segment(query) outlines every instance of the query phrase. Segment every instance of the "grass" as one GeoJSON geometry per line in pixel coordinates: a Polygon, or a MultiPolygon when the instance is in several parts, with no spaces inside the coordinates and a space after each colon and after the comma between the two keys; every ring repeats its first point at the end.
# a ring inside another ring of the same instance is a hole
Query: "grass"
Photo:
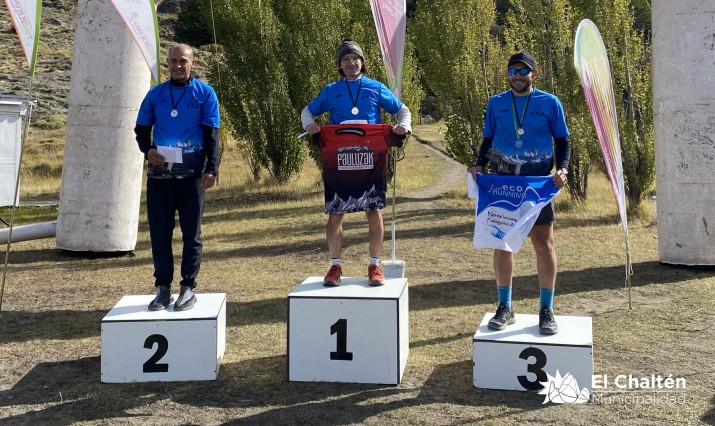
{"type": "MultiPolygon", "coordinates": [[[[56,250],[52,239],[13,244],[0,323],[0,417],[5,424],[577,424],[712,424],[715,420],[715,404],[713,359],[715,280],[713,272],[661,266],[658,261],[656,227],[646,219],[629,223],[633,270],[633,309],[629,311],[624,282],[624,240],[609,185],[601,175],[591,176],[588,203],[578,210],[559,211],[556,231],[559,271],[555,302],[556,315],[585,315],[593,317],[594,367],[597,374],[671,375],[688,379],[685,405],[598,403],[579,405],[542,404],[543,395],[476,389],[472,386],[471,338],[481,317],[494,309],[495,294],[490,251],[470,248],[474,205],[465,198],[464,167],[449,162],[427,145],[439,143],[439,133],[418,126],[416,132],[424,143],[411,142],[398,170],[397,255],[407,263],[406,274],[410,284],[410,354],[402,383],[397,386],[286,382],[286,295],[307,276],[324,274],[327,265],[319,171],[310,164],[294,182],[280,188],[264,177],[255,183],[235,152],[230,149],[222,166],[221,186],[209,191],[203,231],[205,249],[198,291],[228,293],[227,349],[218,378],[215,382],[100,384],[99,325],[103,316],[125,294],[151,294],[151,260],[145,212],[142,206],[137,247],[131,255],[82,257],[56,250]]],[[[533,249],[526,243],[516,258],[513,301],[519,313],[536,313],[538,299],[533,249]]],[[[363,275],[367,259],[367,239],[364,214],[346,216],[343,262],[346,275],[363,275]]],[[[29,221],[52,215],[48,211],[20,207],[19,219],[29,221]]],[[[386,240],[382,257],[388,257],[389,244],[386,240]]]]}

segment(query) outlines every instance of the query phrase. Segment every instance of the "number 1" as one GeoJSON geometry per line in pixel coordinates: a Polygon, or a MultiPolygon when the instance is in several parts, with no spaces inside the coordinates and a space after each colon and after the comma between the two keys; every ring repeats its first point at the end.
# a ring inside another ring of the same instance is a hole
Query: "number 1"
{"type": "Polygon", "coordinates": [[[331,326],[330,331],[330,335],[336,334],[337,346],[337,351],[333,352],[330,352],[330,360],[342,360],[353,361],[353,352],[347,352],[347,319],[340,319],[331,326]]]}

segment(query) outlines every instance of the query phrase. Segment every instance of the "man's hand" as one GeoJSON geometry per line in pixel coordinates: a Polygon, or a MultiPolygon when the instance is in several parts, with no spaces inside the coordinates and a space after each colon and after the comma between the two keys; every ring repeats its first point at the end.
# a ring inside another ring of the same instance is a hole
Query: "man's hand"
{"type": "Polygon", "coordinates": [[[407,128],[401,125],[395,125],[391,127],[393,132],[394,133],[398,135],[404,135],[408,133],[408,132],[407,128]]]}
{"type": "Polygon", "coordinates": [[[553,180],[554,183],[557,188],[562,188],[568,182],[567,173],[568,173],[566,169],[558,169],[554,175],[553,180]]]}
{"type": "Polygon", "coordinates": [[[317,123],[313,122],[312,122],[305,127],[305,131],[311,135],[319,133],[320,129],[320,127],[317,123]]]}
{"type": "Polygon", "coordinates": [[[209,173],[203,173],[201,179],[201,186],[203,190],[206,190],[214,186],[215,182],[216,179],[214,175],[209,173]]]}
{"type": "Polygon", "coordinates": [[[483,167],[481,166],[477,166],[469,168],[468,169],[467,171],[471,174],[475,181],[476,181],[477,177],[477,173],[483,173],[483,167]]]}
{"type": "Polygon", "coordinates": [[[165,157],[158,153],[157,149],[155,148],[150,148],[147,152],[147,159],[151,164],[156,165],[161,165],[165,163],[166,161],[165,157]]]}

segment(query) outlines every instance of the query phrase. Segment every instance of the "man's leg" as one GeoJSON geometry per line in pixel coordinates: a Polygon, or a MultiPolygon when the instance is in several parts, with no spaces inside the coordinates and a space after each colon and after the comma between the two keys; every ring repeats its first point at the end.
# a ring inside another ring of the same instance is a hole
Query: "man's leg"
{"type": "Polygon", "coordinates": [[[512,252],[500,250],[495,250],[494,255],[493,262],[497,286],[512,286],[512,278],[514,263],[512,252]]]}
{"type": "Polygon", "coordinates": [[[514,263],[512,252],[500,250],[494,250],[493,263],[499,300],[497,310],[495,314],[488,323],[488,327],[495,330],[503,330],[507,325],[515,323],[515,316],[511,304],[512,279],[514,263]]]}
{"type": "Polygon", "coordinates": [[[379,258],[384,238],[384,225],[383,221],[382,210],[370,210],[365,212],[368,220],[369,234],[369,253],[370,257],[379,258]]]}
{"type": "Polygon", "coordinates": [[[344,214],[329,214],[326,229],[326,234],[329,253],[331,258],[340,258],[342,245],[343,232],[342,225],[344,214]]]}
{"type": "Polygon", "coordinates": [[[157,292],[155,299],[149,304],[149,309],[155,311],[164,309],[171,303],[170,288],[173,278],[173,269],[172,236],[175,225],[175,210],[174,185],[173,179],[151,179],[147,180],[147,211],[154,268],[155,285],[157,292]]]}
{"type": "Polygon", "coordinates": [[[175,204],[173,183],[171,179],[147,179],[147,211],[154,268],[155,286],[163,285],[170,286],[173,279],[173,269],[172,236],[175,225],[175,204]]]}
{"type": "Polygon", "coordinates": [[[340,257],[341,253],[343,232],[342,228],[343,214],[328,214],[328,219],[326,227],[326,235],[329,253],[331,260],[331,265],[329,270],[324,279],[323,285],[328,286],[338,286],[341,280],[342,271],[340,263],[340,257]]]}
{"type": "Polygon", "coordinates": [[[380,254],[384,237],[384,225],[383,221],[382,210],[370,210],[366,212],[368,224],[369,246],[369,251],[370,259],[368,267],[368,281],[371,286],[380,286],[384,284],[384,275],[379,263],[380,254]]]}
{"type": "Polygon", "coordinates": [[[194,290],[201,263],[202,253],[201,226],[204,204],[204,191],[201,187],[201,179],[180,179],[178,199],[179,222],[182,233],[182,244],[183,242],[181,269],[181,291],[173,309],[179,311],[191,309],[196,301],[194,290]]]}
{"type": "Polygon", "coordinates": [[[202,254],[201,224],[204,207],[204,191],[201,187],[201,179],[182,179],[180,186],[180,194],[178,194],[178,200],[179,222],[182,233],[182,240],[183,244],[181,268],[181,286],[185,285],[192,288],[196,286],[196,279],[200,269],[202,254]]]}
{"type": "Polygon", "coordinates": [[[557,258],[554,245],[553,232],[553,224],[534,225],[530,234],[533,247],[535,251],[538,277],[539,287],[553,290],[555,286],[557,270],[557,258]]]}
{"type": "Polygon", "coordinates": [[[534,225],[531,231],[531,240],[535,251],[540,292],[540,300],[541,306],[539,314],[539,331],[543,334],[556,334],[559,330],[553,314],[553,297],[555,286],[557,270],[557,258],[555,250],[553,234],[553,223],[546,223],[548,224],[534,225]]]}

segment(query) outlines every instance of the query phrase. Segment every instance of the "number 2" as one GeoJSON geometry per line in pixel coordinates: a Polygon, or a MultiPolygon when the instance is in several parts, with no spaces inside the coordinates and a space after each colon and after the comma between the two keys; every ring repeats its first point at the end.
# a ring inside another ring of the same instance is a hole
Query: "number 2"
{"type": "Polygon", "coordinates": [[[525,349],[520,353],[519,358],[527,360],[531,357],[534,357],[534,363],[528,365],[527,371],[536,375],[538,380],[532,382],[528,380],[525,375],[521,375],[517,376],[518,380],[522,387],[528,390],[540,390],[545,387],[538,382],[546,382],[548,378],[547,374],[542,368],[546,366],[547,360],[546,354],[540,349],[534,347],[530,347],[525,349]]]}
{"type": "Polygon", "coordinates": [[[336,339],[336,346],[337,351],[334,352],[330,352],[330,360],[342,360],[353,361],[353,352],[347,352],[347,319],[340,319],[330,327],[330,335],[337,334],[336,339]]]}
{"type": "Polygon", "coordinates": [[[155,343],[158,345],[156,351],[143,365],[143,373],[164,373],[168,372],[169,363],[157,363],[168,352],[168,341],[165,336],[158,334],[148,336],[144,343],[144,348],[151,350],[155,343]]]}

